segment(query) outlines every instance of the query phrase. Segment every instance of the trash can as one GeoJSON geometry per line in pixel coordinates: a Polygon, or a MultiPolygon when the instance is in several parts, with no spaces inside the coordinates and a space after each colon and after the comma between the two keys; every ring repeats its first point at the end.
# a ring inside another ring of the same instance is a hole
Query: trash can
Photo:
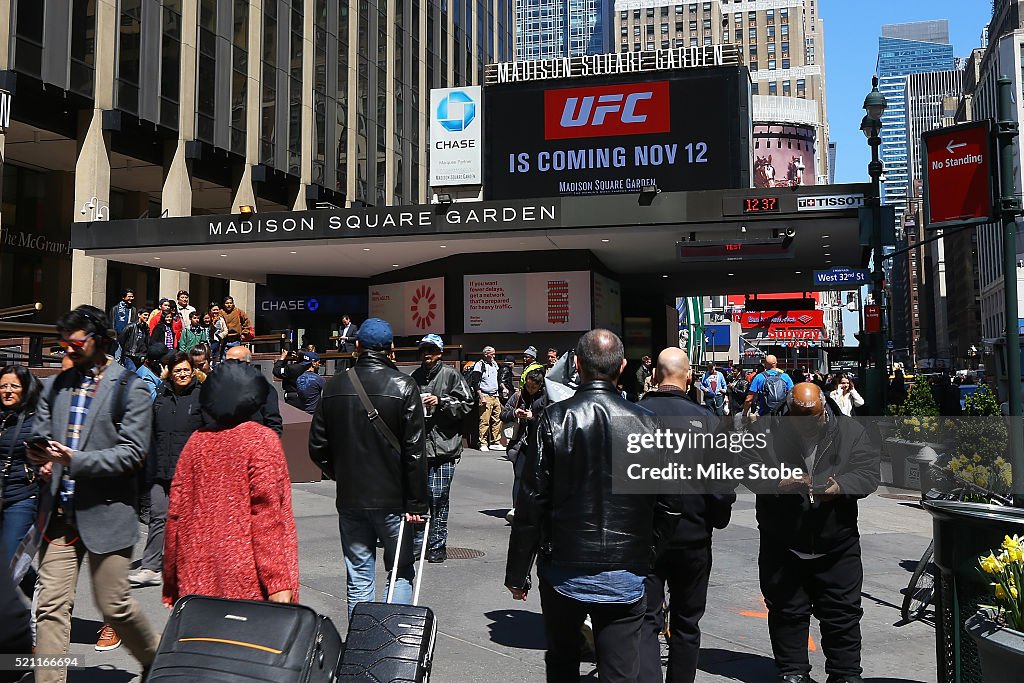
{"type": "Polygon", "coordinates": [[[934,488],[942,484],[936,478],[932,470],[932,466],[938,460],[939,456],[935,449],[930,446],[923,446],[916,455],[908,459],[917,464],[919,475],[920,488],[923,500],[927,500],[927,494],[934,488]]]}
{"type": "Polygon", "coordinates": [[[921,503],[933,518],[934,561],[939,571],[935,589],[937,678],[938,683],[984,683],[975,644],[968,634],[964,624],[978,611],[979,604],[990,603],[993,599],[989,584],[978,570],[978,558],[999,547],[1005,535],[1024,534],[1024,509],[954,501],[925,501],[921,503]]]}

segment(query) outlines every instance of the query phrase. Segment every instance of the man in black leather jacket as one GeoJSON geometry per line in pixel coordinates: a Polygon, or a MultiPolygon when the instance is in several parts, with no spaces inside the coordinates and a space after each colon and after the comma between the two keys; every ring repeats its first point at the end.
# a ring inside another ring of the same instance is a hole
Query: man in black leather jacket
{"type": "Polygon", "coordinates": [[[546,670],[548,682],[576,681],[579,677],[581,627],[588,613],[592,620],[599,677],[603,683],[635,682],[638,676],[642,625],[645,612],[644,579],[651,567],[656,519],[675,510],[660,504],[656,495],[615,495],[612,490],[613,474],[609,449],[614,432],[644,433],[655,429],[653,415],[620,397],[614,385],[625,365],[622,341],[608,330],[598,329],[586,333],[577,344],[575,363],[583,381],[573,397],[547,406],[538,423],[536,451],[525,467],[510,538],[505,583],[515,599],[525,600],[530,584],[530,570],[538,553],[539,588],[547,638],[546,670]]]}
{"type": "MultiPolygon", "coordinates": [[[[692,683],[696,675],[700,645],[699,621],[705,612],[712,559],[712,531],[728,525],[736,495],[730,490],[713,491],[709,481],[707,490],[679,496],[680,517],[672,536],[666,540],[646,583],[647,608],[640,681],[662,681],[659,634],[664,628],[663,601],[667,582],[671,591],[669,653],[666,680],[670,683],[692,683]]],[[[686,394],[692,375],[688,357],[682,349],[669,347],[663,350],[658,356],[653,378],[658,390],[646,393],[640,405],[659,416],[699,418],[704,430],[713,431],[719,423],[711,411],[691,401],[686,394]]]]}
{"type": "MultiPolygon", "coordinates": [[[[310,458],[330,477],[337,481],[336,505],[339,512],[342,549],[346,561],[348,611],[350,616],[356,603],[375,600],[375,553],[378,539],[383,543],[385,568],[390,572],[395,564],[398,532],[403,513],[407,522],[419,523],[430,508],[424,440],[425,436],[423,406],[415,380],[398,370],[387,354],[394,342],[390,325],[382,319],[369,319],[361,326],[357,334],[355,371],[381,421],[397,439],[402,451],[397,452],[379,430],[373,426],[347,372],[339,372],[327,384],[311,425],[309,445],[310,458]]],[[[403,550],[399,555],[394,603],[411,602],[414,565],[411,550],[414,535],[410,530],[404,534],[403,550]]]]}
{"type": "Polygon", "coordinates": [[[782,464],[802,470],[801,475],[779,480],[747,480],[746,485],[757,493],[756,512],[760,534],[759,577],[768,612],[769,633],[781,683],[809,683],[811,667],[808,659],[807,642],[811,613],[818,617],[828,683],[861,683],[861,592],[863,573],[858,526],[858,500],[875,491],[879,480],[879,456],[861,425],[830,406],[822,389],[811,383],[796,384],[779,414],[755,423],[753,433],[768,433],[767,448],[742,452],[743,465],[760,464],[776,467],[782,464]]]}

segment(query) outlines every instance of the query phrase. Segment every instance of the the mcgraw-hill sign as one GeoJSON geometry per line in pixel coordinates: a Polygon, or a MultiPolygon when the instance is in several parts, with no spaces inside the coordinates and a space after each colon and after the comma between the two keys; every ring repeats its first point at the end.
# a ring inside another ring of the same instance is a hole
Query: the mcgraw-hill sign
{"type": "Polygon", "coordinates": [[[493,85],[484,88],[485,122],[485,199],[501,199],[640,192],[645,185],[665,191],[714,190],[750,186],[751,105],[749,76],[744,66],[695,69],[493,85]]]}

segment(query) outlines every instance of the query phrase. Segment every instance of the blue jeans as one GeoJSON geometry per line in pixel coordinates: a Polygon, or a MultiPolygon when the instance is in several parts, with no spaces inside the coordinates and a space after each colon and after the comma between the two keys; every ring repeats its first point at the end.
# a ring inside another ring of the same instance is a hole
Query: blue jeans
{"type": "Polygon", "coordinates": [[[28,532],[35,521],[37,506],[37,497],[33,497],[19,501],[4,507],[2,515],[2,533],[0,533],[0,544],[2,542],[3,562],[9,565],[21,541],[28,532]]]}
{"type": "MultiPolygon", "coordinates": [[[[379,538],[384,547],[384,566],[388,572],[388,582],[395,562],[396,549],[401,515],[377,510],[345,510],[338,513],[342,548],[346,566],[347,584],[347,607],[350,618],[355,605],[360,602],[370,602],[375,600],[376,547],[379,538]]],[[[411,524],[406,526],[403,541],[403,548],[400,554],[395,590],[392,603],[409,604],[412,599],[412,584],[415,572],[412,550],[414,530],[411,524]]]]}

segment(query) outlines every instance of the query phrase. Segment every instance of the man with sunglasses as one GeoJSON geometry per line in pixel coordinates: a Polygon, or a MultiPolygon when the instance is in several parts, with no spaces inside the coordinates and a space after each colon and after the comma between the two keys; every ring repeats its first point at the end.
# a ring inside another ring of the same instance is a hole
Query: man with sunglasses
{"type": "MultiPolygon", "coordinates": [[[[106,623],[114,627],[124,644],[145,669],[154,658],[158,639],[138,603],[130,596],[128,575],[132,550],[140,535],[135,508],[138,470],[142,467],[151,434],[151,400],[142,382],[107,355],[113,347],[113,334],[105,314],[93,306],[81,306],[59,318],[56,326],[72,367],[63,371],[42,394],[37,410],[36,434],[29,444],[28,455],[37,465],[53,467],[50,485],[41,491],[38,522],[44,538],[39,556],[39,574],[36,653],[53,657],[68,653],[72,610],[82,561],[88,554],[94,599],[106,623]]],[[[41,683],[66,682],[67,669],[38,669],[34,679],[41,683]]]]}
{"type": "Polygon", "coordinates": [[[807,644],[811,614],[819,620],[827,683],[862,683],[860,622],[863,573],[858,525],[858,500],[875,491],[879,481],[879,457],[862,425],[843,414],[814,383],[801,383],[794,386],[779,411],[754,423],[752,443],[764,443],[765,447],[754,446],[740,455],[746,470],[762,466],[787,478],[780,480],[746,478],[745,485],[757,494],[756,514],[760,536],[758,564],[760,583],[768,613],[768,629],[780,683],[812,683],[807,644]],[[793,473],[782,474],[783,465],[793,473]]]}

